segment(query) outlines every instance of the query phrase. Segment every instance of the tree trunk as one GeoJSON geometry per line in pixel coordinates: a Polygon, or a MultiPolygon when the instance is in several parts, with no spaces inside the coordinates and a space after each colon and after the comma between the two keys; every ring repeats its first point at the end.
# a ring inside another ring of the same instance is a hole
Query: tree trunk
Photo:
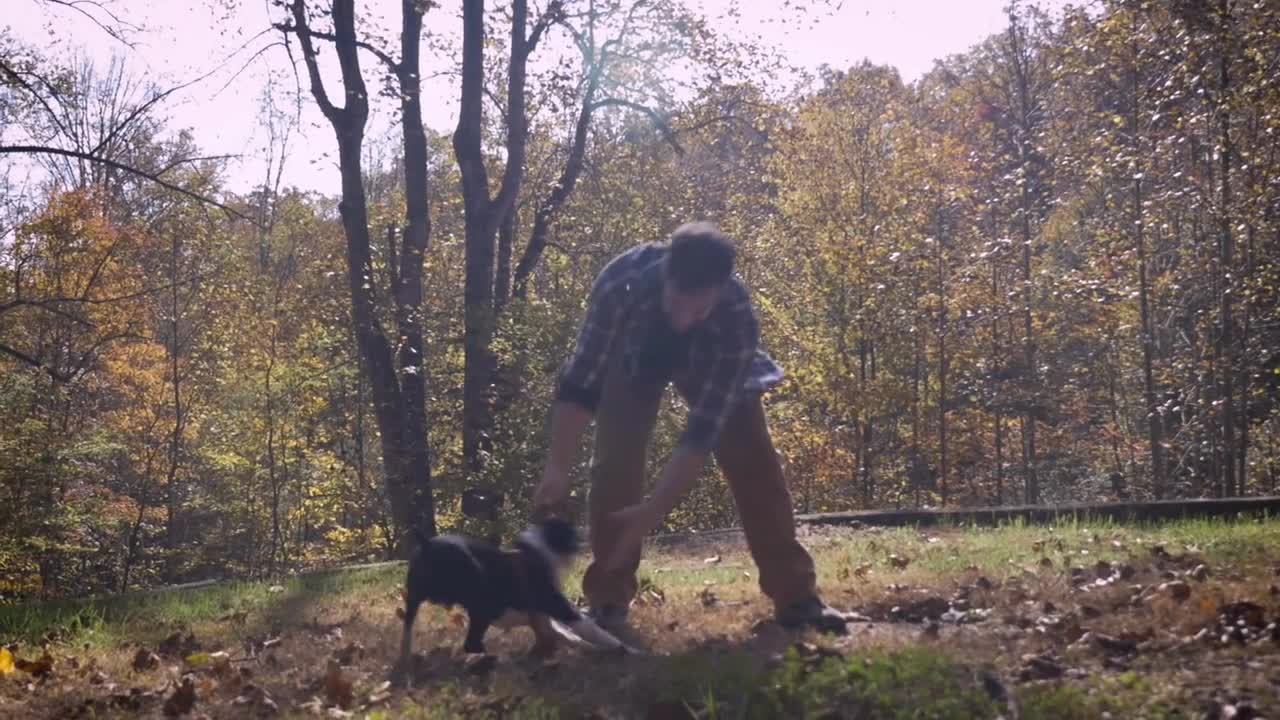
{"type": "Polygon", "coordinates": [[[1219,83],[1218,107],[1220,142],[1220,195],[1219,199],[1220,227],[1220,262],[1223,284],[1220,294],[1220,356],[1224,359],[1220,375],[1220,409],[1219,420],[1222,436],[1222,457],[1220,467],[1224,492],[1229,496],[1240,493],[1235,481],[1235,442],[1234,377],[1237,370],[1232,300],[1236,284],[1234,273],[1234,240],[1231,227],[1231,195],[1230,174],[1233,150],[1230,132],[1230,114],[1229,107],[1230,77],[1228,60],[1230,7],[1229,0],[1220,0],[1219,7],[1222,41],[1218,59],[1219,83]]]}
{"type": "Polygon", "coordinates": [[[947,295],[945,270],[944,233],[940,232],[938,239],[938,253],[937,266],[939,289],[938,339],[939,345],[939,427],[940,467],[940,495],[941,505],[945,507],[949,499],[949,464],[947,428],[947,399],[948,363],[946,339],[947,333],[947,295]]]}
{"type": "MultiPolygon", "coordinates": [[[[436,531],[425,427],[425,384],[421,327],[421,269],[429,231],[426,184],[426,144],[421,122],[418,51],[420,45],[422,4],[409,0],[402,2],[402,61],[394,66],[400,84],[404,132],[407,220],[398,266],[391,293],[394,300],[402,371],[397,373],[395,358],[379,318],[361,154],[368,113],[367,92],[359,64],[353,0],[333,0],[334,45],[345,90],[345,105],[339,108],[330,101],[320,74],[303,1],[295,0],[290,7],[294,24],[279,28],[296,36],[302,46],[314,100],[334,128],[338,145],[342,198],[338,206],[347,243],[348,281],[352,304],[352,326],[368,379],[380,436],[386,487],[397,529],[431,537],[436,531]]],[[[397,546],[403,555],[408,545],[397,546]]]]}
{"type": "Polygon", "coordinates": [[[169,348],[173,409],[173,424],[169,446],[169,461],[166,476],[166,503],[167,507],[166,546],[171,554],[166,563],[166,575],[171,577],[176,570],[176,554],[172,552],[181,544],[179,521],[181,510],[182,496],[178,483],[178,473],[183,432],[184,412],[181,393],[180,348],[178,261],[181,247],[179,233],[173,231],[171,245],[170,280],[170,344],[169,348]]]}
{"type": "Polygon", "coordinates": [[[430,235],[428,196],[428,145],[422,119],[419,52],[425,4],[415,0],[402,0],[401,60],[396,71],[402,100],[402,120],[406,213],[398,271],[394,290],[397,328],[401,339],[399,347],[400,385],[404,416],[404,460],[402,493],[408,501],[408,513],[423,535],[432,536],[436,533],[426,412],[426,371],[422,308],[424,295],[423,266],[430,235]]]}
{"type": "Polygon", "coordinates": [[[491,349],[495,323],[495,236],[499,224],[512,209],[522,178],[527,135],[524,94],[527,58],[537,39],[531,42],[526,38],[527,0],[512,0],[511,51],[508,73],[507,157],[501,186],[496,196],[491,199],[482,142],[484,87],[484,0],[463,0],[462,86],[459,121],[452,140],[462,180],[465,225],[463,441],[463,461],[468,474],[482,472],[492,439],[493,413],[490,390],[497,365],[491,349]]]}
{"type": "MultiPolygon", "coordinates": [[[[994,426],[995,478],[995,505],[1003,505],[1003,420],[998,408],[993,411],[994,426]]],[[[991,357],[991,365],[993,369],[1000,365],[999,327],[998,301],[999,302],[999,280],[998,266],[994,255],[991,260],[992,274],[992,281],[993,315],[991,325],[992,352],[991,357]]]]}
{"type": "Polygon", "coordinates": [[[1151,485],[1154,498],[1159,500],[1164,498],[1167,483],[1164,458],[1163,437],[1163,419],[1158,405],[1153,370],[1153,333],[1149,307],[1149,285],[1146,248],[1144,233],[1144,215],[1142,195],[1142,168],[1138,163],[1142,156],[1139,141],[1141,103],[1139,79],[1138,49],[1132,45],[1132,112],[1130,118],[1130,131],[1132,139],[1132,151],[1135,162],[1132,175],[1133,203],[1133,226],[1138,259],[1140,328],[1143,369],[1143,391],[1148,433],[1149,450],[1151,461],[1151,485]]]}

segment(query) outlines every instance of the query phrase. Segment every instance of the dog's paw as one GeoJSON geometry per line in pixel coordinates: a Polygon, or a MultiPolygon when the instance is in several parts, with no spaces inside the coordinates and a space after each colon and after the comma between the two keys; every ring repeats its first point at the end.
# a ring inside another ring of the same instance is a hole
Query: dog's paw
{"type": "Polygon", "coordinates": [[[393,688],[402,689],[410,689],[412,685],[413,675],[413,662],[411,658],[409,661],[402,660],[395,663],[389,671],[386,678],[393,688]]]}
{"type": "Polygon", "coordinates": [[[557,646],[553,644],[547,645],[536,644],[527,652],[527,658],[534,661],[540,662],[548,660],[554,657],[557,651],[557,646]]]}

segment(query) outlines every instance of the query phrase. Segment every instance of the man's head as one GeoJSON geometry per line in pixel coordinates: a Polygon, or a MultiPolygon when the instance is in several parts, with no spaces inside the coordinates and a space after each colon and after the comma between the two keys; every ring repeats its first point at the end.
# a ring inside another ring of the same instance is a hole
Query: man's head
{"type": "Polygon", "coordinates": [[[677,333],[684,333],[705,320],[710,314],[733,273],[736,250],[732,241],[710,222],[694,222],[685,224],[676,229],[670,238],[670,248],[665,262],[662,307],[671,326],[677,333]]]}

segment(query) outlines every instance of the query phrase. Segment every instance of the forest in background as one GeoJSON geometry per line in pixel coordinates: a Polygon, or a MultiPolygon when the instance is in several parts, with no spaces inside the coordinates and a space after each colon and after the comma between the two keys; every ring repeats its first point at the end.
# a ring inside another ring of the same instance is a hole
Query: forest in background
{"type": "MultiPolygon", "coordinates": [[[[465,1],[457,15],[405,0],[396,41],[365,32],[350,0],[326,3],[275,3],[275,31],[297,60],[297,76],[263,91],[260,118],[273,171],[247,196],[224,188],[227,158],[205,156],[198,137],[163,120],[168,90],[131,73],[127,61],[64,63],[0,34],[0,444],[0,601],[123,590],[208,577],[260,577],[301,567],[395,556],[405,529],[477,528],[461,511],[467,489],[503,494],[502,525],[523,523],[542,464],[554,374],[572,347],[594,274],[615,254],[696,218],[713,220],[741,245],[740,273],[759,309],[765,346],[788,374],[766,404],[799,511],[1273,494],[1280,474],[1280,6],[1231,0],[1109,1],[1051,16],[1028,5],[1011,6],[1006,29],[909,84],[884,65],[830,69],[785,93],[765,82],[782,60],[766,49],[729,41],[679,0],[556,0],[536,6],[465,1]],[[423,129],[420,56],[434,26],[462,23],[455,59],[462,118],[453,135],[423,129]],[[296,191],[278,171],[283,154],[325,152],[341,162],[343,197],[296,191]],[[292,146],[296,102],[316,104],[335,131],[326,148],[292,146]],[[391,126],[365,128],[369,102],[400,105],[391,126]],[[325,86],[315,59],[337,61],[344,82],[325,86]],[[531,64],[555,37],[565,42],[562,59],[531,64]],[[44,181],[20,183],[19,163],[35,163],[44,181]]],[[[735,525],[727,487],[713,467],[666,523],[670,531],[735,525]]],[[[662,462],[683,425],[679,399],[667,396],[650,458],[662,462]]],[[[584,441],[576,477],[583,480],[590,449],[584,441]]]]}

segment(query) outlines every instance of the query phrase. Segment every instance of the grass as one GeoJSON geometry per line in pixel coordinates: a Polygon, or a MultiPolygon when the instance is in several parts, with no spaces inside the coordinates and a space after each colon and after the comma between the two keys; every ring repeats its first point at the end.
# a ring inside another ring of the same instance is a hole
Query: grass
{"type": "MultiPolygon", "coordinates": [[[[186,672],[199,683],[197,710],[213,717],[242,717],[255,707],[252,686],[272,697],[282,716],[309,716],[337,703],[365,717],[658,718],[995,718],[1016,705],[1022,718],[1199,717],[1218,704],[1249,702],[1262,709],[1280,707],[1280,641],[1216,642],[1220,609],[1243,599],[1265,606],[1268,621],[1279,618],[1280,521],[1240,522],[1200,520],[1148,526],[1090,522],[1044,527],[1015,523],[996,528],[805,529],[801,536],[817,561],[820,585],[829,603],[869,614],[875,622],[854,624],[846,638],[785,631],[769,621],[772,609],[759,594],[754,566],[738,540],[724,538],[647,551],[631,622],[639,643],[651,652],[636,658],[611,658],[567,648],[547,663],[523,657],[532,640],[528,630],[490,630],[486,643],[498,659],[494,669],[471,673],[461,652],[461,616],[429,607],[420,614],[413,688],[390,691],[382,686],[397,646],[401,565],[289,579],[279,584],[241,583],[103,599],[0,607],[0,645],[17,643],[14,655],[30,661],[47,651],[56,664],[42,680],[20,671],[0,680],[0,715],[103,717],[156,713],[186,672]],[[971,624],[919,624],[892,610],[938,599],[988,611],[987,619],[971,624]],[[139,649],[160,651],[179,629],[191,645],[140,671],[131,666],[139,649]],[[1099,562],[1130,566],[1133,576],[1110,584],[1093,584],[1099,562]],[[229,653],[215,670],[184,660],[192,652],[229,653]],[[1188,583],[1191,597],[1177,600],[1155,589],[1172,580],[1188,583]],[[1071,581],[1073,573],[1088,573],[1089,585],[1071,581]],[[1213,637],[1187,641],[1207,627],[1213,637]],[[332,679],[328,667],[334,657],[341,660],[332,679]]],[[[581,584],[577,573],[567,581],[571,596],[581,584]]]]}

